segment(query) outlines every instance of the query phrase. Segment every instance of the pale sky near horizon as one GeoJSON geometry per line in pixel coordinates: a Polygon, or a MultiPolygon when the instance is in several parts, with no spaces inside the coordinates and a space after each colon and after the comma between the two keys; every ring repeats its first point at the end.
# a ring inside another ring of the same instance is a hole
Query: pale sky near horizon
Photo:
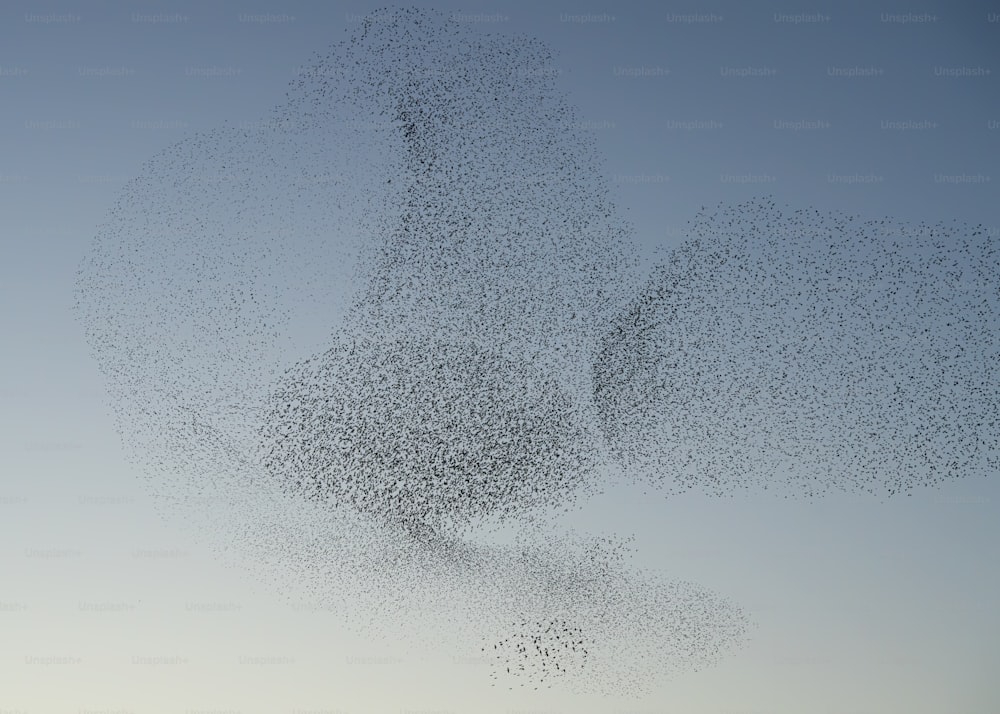
{"type": "MultiPolygon", "coordinates": [[[[141,6],[123,2],[11,2],[0,10],[0,330],[0,398],[4,448],[0,455],[0,714],[16,712],[242,712],[664,714],[993,714],[1000,710],[1000,564],[1000,487],[996,478],[961,481],[885,503],[847,495],[808,502],[762,497],[652,497],[625,485],[583,508],[570,520],[584,532],[634,534],[638,562],[722,593],[747,610],[757,623],[750,642],[709,669],[676,677],[640,700],[584,696],[559,689],[509,692],[491,688],[482,663],[430,652],[425,658],[345,628],[335,614],[284,601],[270,584],[228,567],[182,523],[161,521],[116,432],[102,378],[70,309],[76,269],[119,192],[150,157],[195,131],[265,118],[310,55],[343,38],[377,3],[165,1],[141,6]]],[[[779,204],[914,221],[966,221],[1000,237],[1000,5],[987,3],[729,3],[422,3],[493,31],[537,36],[555,51],[560,88],[593,131],[616,202],[635,226],[635,240],[649,257],[678,244],[699,208],[771,194],[779,204]]]]}

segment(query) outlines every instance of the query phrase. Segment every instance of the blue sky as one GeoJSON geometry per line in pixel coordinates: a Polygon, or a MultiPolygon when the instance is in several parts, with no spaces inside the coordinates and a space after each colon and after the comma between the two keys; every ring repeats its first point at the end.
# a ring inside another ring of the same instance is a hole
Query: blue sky
{"type": "MultiPolygon", "coordinates": [[[[376,3],[8,3],[0,12],[0,286],[3,297],[0,391],[4,439],[0,488],[0,712],[433,712],[619,712],[715,714],[995,712],[1000,706],[993,675],[1000,669],[1000,569],[996,565],[1000,495],[996,479],[963,481],[885,504],[847,496],[807,503],[752,496],[721,500],[694,495],[661,500],[624,486],[582,509],[572,520],[585,532],[634,532],[640,563],[727,594],[758,621],[752,642],[711,669],[675,678],[640,700],[586,697],[562,691],[495,693],[477,663],[437,654],[423,658],[344,628],[334,614],[283,601],[267,581],[227,567],[182,523],[160,522],[114,428],[105,385],[70,309],[75,271],[120,190],[151,156],[196,131],[264,118],[311,54],[344,37],[376,3]]],[[[698,208],[768,194],[783,204],[918,221],[965,220],[1000,236],[1000,93],[1000,6],[983,3],[705,3],[541,4],[433,4],[486,31],[531,34],[553,47],[560,87],[593,132],[616,203],[633,223],[639,249],[649,257],[678,244],[698,208]]]]}

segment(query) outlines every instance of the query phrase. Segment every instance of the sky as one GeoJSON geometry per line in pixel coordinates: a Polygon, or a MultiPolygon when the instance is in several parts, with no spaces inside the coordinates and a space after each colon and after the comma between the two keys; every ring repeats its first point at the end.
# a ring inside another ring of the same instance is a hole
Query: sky
{"type": "MultiPolygon", "coordinates": [[[[723,593],[754,616],[751,641],[713,667],[674,677],[641,698],[491,688],[482,661],[428,650],[426,656],[346,627],[336,613],[282,597],[276,583],[230,566],[182,523],[161,519],[116,430],[105,382],[71,310],[76,269],[125,184],[149,158],[189,135],[224,123],[258,122],[277,104],[310,55],[341,39],[380,3],[10,3],[0,9],[0,322],[0,397],[4,447],[0,456],[0,714],[12,712],[399,712],[770,714],[989,713],[999,711],[1000,603],[1000,489],[995,478],[963,480],[888,502],[847,495],[807,501],[750,495],[719,499],[693,494],[661,499],[622,484],[571,517],[587,533],[632,533],[640,564],[723,593]]],[[[557,85],[592,130],[616,204],[631,222],[640,252],[651,258],[678,245],[699,208],[770,194],[781,204],[919,222],[961,219],[1000,236],[1000,95],[992,87],[1000,70],[1000,5],[985,3],[528,3],[454,4],[427,4],[487,32],[519,33],[539,38],[553,49],[557,85]]]]}

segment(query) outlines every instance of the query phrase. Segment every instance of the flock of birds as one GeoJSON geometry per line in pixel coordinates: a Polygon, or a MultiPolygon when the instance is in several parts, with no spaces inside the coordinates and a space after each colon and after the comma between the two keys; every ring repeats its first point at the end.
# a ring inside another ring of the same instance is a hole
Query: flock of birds
{"type": "Polygon", "coordinates": [[[749,489],[780,491],[787,496],[816,496],[841,490],[889,497],[963,476],[989,476],[1000,467],[1000,333],[997,329],[1000,251],[985,229],[959,224],[911,225],[890,219],[868,220],[810,209],[784,211],[771,200],[756,200],[699,215],[690,227],[690,239],[655,270],[631,306],[612,322],[594,363],[593,391],[606,439],[628,471],[674,493],[695,488],[716,496],[749,489]]]}
{"type": "Polygon", "coordinates": [[[890,494],[997,467],[997,255],[990,235],[962,225],[919,227],[870,222],[812,211],[785,212],[766,199],[698,216],[688,241],[644,281],[627,226],[614,209],[591,141],[555,87],[549,52],[534,40],[486,35],[433,11],[410,9],[377,12],[299,75],[267,121],[197,133],[153,158],[125,188],[78,273],[78,307],[90,344],[107,379],[121,434],[166,513],[188,519],[204,537],[300,598],[307,594],[366,630],[425,644],[429,631],[446,647],[480,651],[492,661],[497,685],[538,687],[558,682],[582,691],[638,693],[671,673],[707,666],[746,641],[752,623],[740,608],[708,589],[630,565],[630,542],[555,532],[555,516],[606,488],[610,467],[675,492],[697,487],[715,495],[755,486],[806,496],[846,487],[890,494]]]}

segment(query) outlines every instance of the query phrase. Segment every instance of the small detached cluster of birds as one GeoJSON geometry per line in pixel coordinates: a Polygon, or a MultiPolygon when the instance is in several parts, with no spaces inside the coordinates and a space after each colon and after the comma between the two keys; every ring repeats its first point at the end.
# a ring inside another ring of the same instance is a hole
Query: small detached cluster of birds
{"type": "Polygon", "coordinates": [[[567,676],[571,671],[584,669],[587,656],[586,641],[582,630],[571,622],[560,620],[513,623],[514,633],[493,644],[491,653],[485,646],[482,651],[499,660],[508,675],[527,677],[534,681],[544,682],[551,676],[567,676]]]}
{"type": "Polygon", "coordinates": [[[153,157],[124,189],[78,272],[77,307],[93,352],[105,376],[120,433],[165,515],[188,520],[206,542],[293,597],[337,612],[353,627],[425,650],[431,637],[442,649],[482,652],[496,685],[639,695],[671,675],[710,665],[747,641],[752,624],[743,610],[717,593],[631,565],[632,541],[557,531],[558,516],[608,487],[609,473],[625,472],[674,492],[697,488],[719,495],[752,485],[805,496],[845,487],[894,494],[997,465],[997,254],[982,228],[890,226],[816,211],[783,212],[768,198],[698,216],[688,241],[643,281],[629,226],[616,212],[592,142],[555,86],[551,54],[536,40],[487,34],[429,9],[388,9],[373,14],[301,71],[266,121],[225,125],[187,138],[153,157]]]}

